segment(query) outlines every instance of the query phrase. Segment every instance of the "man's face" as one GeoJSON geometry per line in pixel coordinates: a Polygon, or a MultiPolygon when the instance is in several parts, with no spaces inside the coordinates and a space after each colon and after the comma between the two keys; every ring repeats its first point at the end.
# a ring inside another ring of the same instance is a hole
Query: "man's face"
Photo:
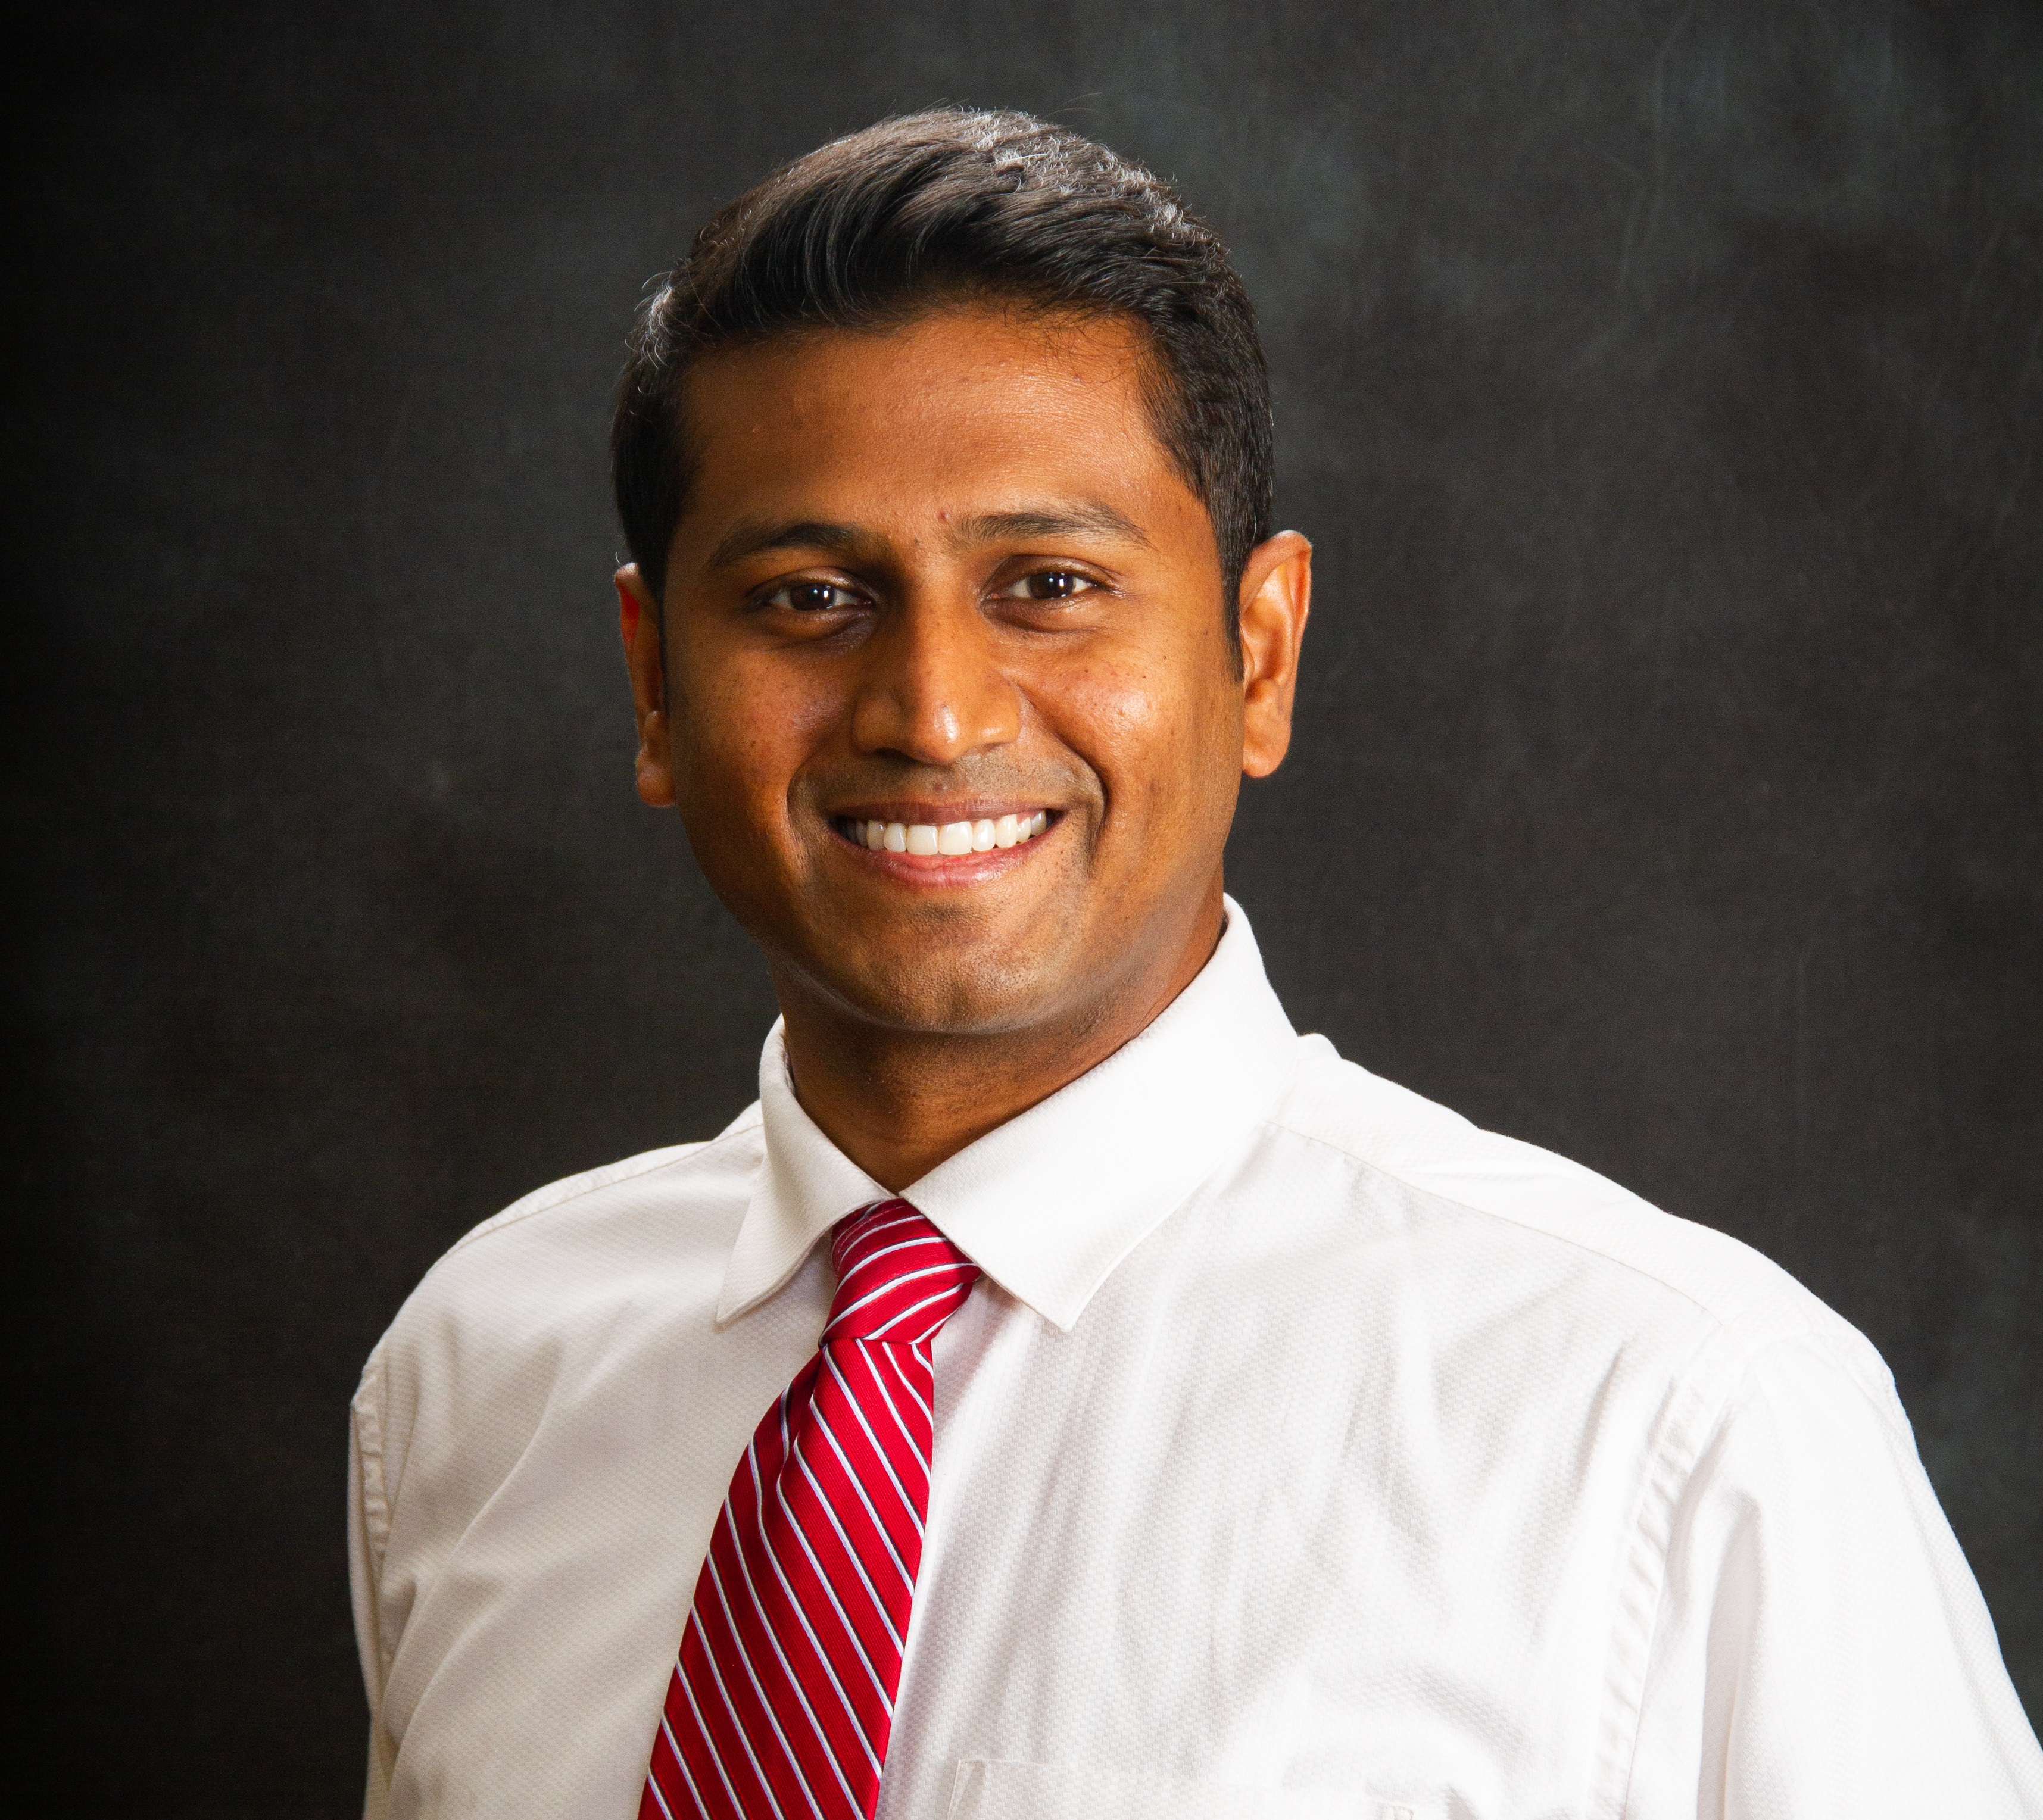
{"type": "Polygon", "coordinates": [[[1243,768],[1273,768],[1288,732],[1289,657],[1270,701],[1251,602],[1246,680],[1228,638],[1218,556],[1208,515],[1159,445],[1141,391],[1144,350],[1136,332],[1112,320],[1046,319],[989,305],[957,305],[882,332],[820,331],[710,356],[688,377],[685,431],[695,459],[688,500],[671,545],[664,607],[665,664],[640,676],[642,793],[677,802],[694,852],[715,891],[765,951],[780,982],[889,1029],[961,1034],[1074,1023],[1218,927],[1221,854],[1243,768]]]}

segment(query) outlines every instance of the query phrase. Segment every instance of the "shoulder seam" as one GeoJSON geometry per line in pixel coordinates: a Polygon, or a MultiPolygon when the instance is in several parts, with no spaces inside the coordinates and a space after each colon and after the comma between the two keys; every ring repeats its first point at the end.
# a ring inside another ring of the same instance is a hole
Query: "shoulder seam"
{"type": "MultiPolygon", "coordinates": [[[[1355,1165],[1462,1211],[1545,1236],[1555,1243],[1588,1254],[1679,1296],[1721,1328],[1749,1311],[1742,1308],[1731,1316],[1719,1311],[1689,1289],[1634,1259],[1620,1257],[1579,1236],[1555,1232],[1516,1218],[1507,1212],[1463,1200],[1421,1182],[1413,1180],[1342,1144],[1276,1117],[1263,1121],[1267,1125],[1303,1141],[1329,1149],[1355,1165]]],[[[1611,1182],[1605,1186],[1617,1194],[1670,1218],[1674,1218],[1611,1182]]],[[[1774,1298],[1777,1288],[1757,1296],[1749,1307],[1757,1307],[1774,1298]]]]}
{"type": "Polygon", "coordinates": [[[1739,1360],[1734,1324],[1719,1320],[1715,1330],[1669,1381],[1669,1393],[1645,1457],[1628,1523],[1625,1565],[1629,1592],[1620,1591],[1606,1669],[1598,1780],[1604,1784],[1601,1810],[1614,1814],[1628,1810],[1653,1646],[1666,1599],[1666,1574],[1676,1515],[1710,1435],[1719,1427],[1736,1385],[1749,1366],[1752,1348],[1739,1360]],[[1723,1360],[1727,1347],[1734,1358],[1723,1360]]]}
{"type": "Polygon", "coordinates": [[[366,1683],[372,1703],[380,1704],[381,1689],[388,1679],[393,1652],[385,1645],[382,1619],[382,1586],[390,1528],[390,1512],[381,1407],[384,1384],[384,1355],[381,1342],[370,1354],[350,1408],[356,1482],[351,1489],[359,1523],[360,1569],[366,1584],[355,1590],[358,1629],[368,1630],[368,1637],[358,1636],[366,1681],[372,1657],[378,1674],[366,1683]]]}
{"type": "Polygon", "coordinates": [[[665,1148],[566,1178],[562,1182],[534,1191],[463,1234],[436,1262],[434,1268],[476,1242],[534,1216],[557,1210],[589,1195],[643,1176],[686,1159],[703,1155],[753,1128],[753,1122],[740,1118],[713,1139],[665,1148]]]}
{"type": "Polygon", "coordinates": [[[1636,1641],[1640,1658],[1627,1688],[1611,1688],[1629,1716],[1629,1748],[1623,1753],[1622,1797],[1612,1812],[1629,1812],[1652,1641],[1667,1600],[1666,1570],[1677,1515],[1686,1500],[1703,1458],[1730,1420],[1734,1404],[1747,1386],[1764,1387],[1762,1369],[1769,1356],[1789,1346],[1812,1341],[1827,1354],[1828,1362],[1878,1420],[1912,1450],[1912,1431],[1897,1401],[1868,1382],[1838,1346],[1839,1334],[1825,1324],[1811,1322],[1790,1330],[1754,1332],[1759,1315],[1775,1297],[1768,1297],[1725,1321],[1679,1378],[1680,1393],[1698,1405],[1696,1420],[1684,1423],[1672,1408],[1660,1423],[1631,1525],[1634,1556],[1642,1546],[1654,1558],[1653,1599],[1636,1641]],[[1727,1347],[1730,1355],[1716,1363],[1712,1391],[1705,1394],[1701,1382],[1710,1373],[1711,1354],[1727,1347]]]}

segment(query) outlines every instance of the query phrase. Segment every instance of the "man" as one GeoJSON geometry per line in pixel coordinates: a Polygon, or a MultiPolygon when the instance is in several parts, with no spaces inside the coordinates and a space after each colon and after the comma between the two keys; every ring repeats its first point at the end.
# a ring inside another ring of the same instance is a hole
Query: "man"
{"type": "Polygon", "coordinates": [[[762,1056],[760,1101],[715,1140],[653,1152],[541,1190],[475,1231],[432,1270],[370,1359],[355,1408],[356,1611],[373,1715],[369,1812],[412,1815],[1368,1817],[2043,1815],[2043,1764],[1880,1361],[1854,1331],[1753,1252],[1374,1079],[1288,1025],[1221,870],[1238,782],[1282,761],[1310,587],[1306,542],[1271,531],[1268,390],[1251,308],[1217,243],[1153,177],[1071,134],[1018,116],[945,111],[881,125],[788,167],[717,216],[646,311],[620,397],[614,467],[631,562],[617,577],[646,803],[676,807],[707,877],[766,954],[784,1013],[762,1056]]]}

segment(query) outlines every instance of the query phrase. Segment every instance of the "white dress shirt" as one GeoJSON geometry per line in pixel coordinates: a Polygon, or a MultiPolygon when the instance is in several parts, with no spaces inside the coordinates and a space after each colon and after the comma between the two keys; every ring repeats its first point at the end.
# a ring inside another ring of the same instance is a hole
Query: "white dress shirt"
{"type": "MultiPolygon", "coordinates": [[[[1247,920],[1230,902],[1228,929],[1209,966],[1149,1029],[1094,1071],[945,1163],[907,1193],[984,1273],[936,1343],[937,1423],[927,1536],[879,1809],[880,1820],[1539,1819],[1715,1816],[1966,1820],[2043,1814],[2043,1759],[2001,1663],[1989,1615],[1923,1473],[1887,1371],[1866,1340],[1780,1270],[1736,1241],[1658,1211],[1587,1171],[1470,1125],[1295,1035],[1267,982],[1247,920]]],[[[692,1592],[731,1473],[759,1418],[814,1351],[831,1298],[826,1230],[883,1190],[822,1136],[793,1097],[777,1028],[763,1054],[760,1101],[715,1140],[652,1152],[541,1190],[468,1235],[430,1272],[370,1359],[354,1408],[353,1560],[358,1630],[371,1710],[370,1815],[631,1820],[692,1592]]]]}

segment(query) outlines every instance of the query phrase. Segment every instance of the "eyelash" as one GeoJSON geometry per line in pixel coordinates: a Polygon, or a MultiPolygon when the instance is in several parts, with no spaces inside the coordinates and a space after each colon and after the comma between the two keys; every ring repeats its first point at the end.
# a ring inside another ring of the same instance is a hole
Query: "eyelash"
{"type": "Polygon", "coordinates": [[[1054,567],[1033,570],[1016,578],[1001,591],[1001,597],[1046,601],[1068,600],[1082,597],[1084,594],[1098,591],[1099,584],[1075,569],[1054,567]],[[1014,592],[1025,588],[1029,583],[1060,578],[1079,584],[1069,592],[1039,596],[1014,592]]]}
{"type": "Polygon", "coordinates": [[[825,580],[807,580],[783,584],[761,598],[760,604],[765,607],[781,606],[784,610],[804,614],[844,610],[841,603],[832,607],[795,606],[790,596],[805,592],[824,592],[849,596],[855,601],[862,598],[857,590],[838,583],[825,580]]]}
{"type": "MultiPolygon", "coordinates": [[[[1074,568],[1048,567],[1029,571],[1011,580],[998,592],[997,598],[1029,600],[1041,603],[1072,600],[1101,589],[1101,584],[1074,568]],[[1067,592],[1036,596],[1022,592],[1029,584],[1056,579],[1077,584],[1067,592]]],[[[835,581],[818,580],[784,583],[760,599],[760,605],[804,615],[845,611],[847,602],[837,602],[829,606],[798,607],[791,596],[806,592],[824,592],[849,597],[851,604],[869,599],[857,589],[835,581]]]]}

